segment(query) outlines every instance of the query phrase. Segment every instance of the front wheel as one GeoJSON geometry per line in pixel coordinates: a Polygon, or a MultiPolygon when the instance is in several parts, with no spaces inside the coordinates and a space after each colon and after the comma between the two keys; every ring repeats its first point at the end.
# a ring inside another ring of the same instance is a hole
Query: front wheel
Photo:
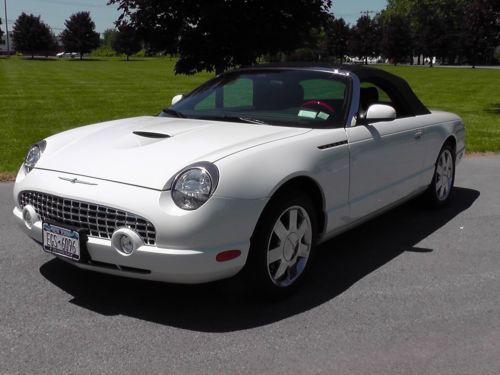
{"type": "Polygon", "coordinates": [[[428,196],[431,204],[436,207],[445,206],[450,200],[454,185],[455,171],[455,152],[449,143],[442,148],[437,159],[433,179],[428,189],[428,196]]]}
{"type": "Polygon", "coordinates": [[[317,213],[310,199],[302,193],[292,193],[276,198],[264,212],[258,224],[253,237],[247,267],[251,281],[260,293],[272,298],[278,298],[288,295],[298,287],[309,269],[313,259],[317,234],[317,213]]]}

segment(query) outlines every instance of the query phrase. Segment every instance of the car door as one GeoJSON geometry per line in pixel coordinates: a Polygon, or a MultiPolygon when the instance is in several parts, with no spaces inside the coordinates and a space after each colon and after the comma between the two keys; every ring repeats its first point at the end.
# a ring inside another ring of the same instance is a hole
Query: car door
{"type": "MultiPolygon", "coordinates": [[[[423,164],[423,146],[421,141],[422,131],[418,126],[414,117],[400,117],[390,121],[381,121],[368,124],[351,126],[346,128],[350,153],[350,185],[349,190],[350,216],[353,221],[383,208],[395,202],[408,195],[419,187],[420,174],[423,164]]],[[[383,104],[394,105],[387,93],[376,85],[362,83],[360,98],[360,111],[366,111],[370,104],[383,104]],[[363,92],[373,91],[375,89],[378,95],[372,97],[372,100],[363,100],[363,92]]]]}

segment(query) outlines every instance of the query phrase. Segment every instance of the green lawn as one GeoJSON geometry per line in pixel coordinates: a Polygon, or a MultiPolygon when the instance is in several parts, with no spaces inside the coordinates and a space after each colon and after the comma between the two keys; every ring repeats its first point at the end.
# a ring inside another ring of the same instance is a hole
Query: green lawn
{"type": "Polygon", "coordinates": [[[155,114],[168,105],[175,94],[186,93],[214,75],[206,73],[190,77],[173,75],[174,60],[164,58],[135,60],[127,62],[119,59],[95,60],[46,60],[0,59],[0,178],[12,177],[19,167],[30,144],[63,130],[101,121],[147,114],[155,114]]]}
{"type": "Polygon", "coordinates": [[[467,147],[467,152],[500,152],[500,70],[491,69],[411,67],[407,66],[396,67],[390,66],[380,66],[383,68],[406,79],[424,104],[431,109],[439,109],[453,112],[461,116],[465,122],[467,147]]]}
{"type": "MultiPolygon", "coordinates": [[[[175,94],[189,91],[214,75],[207,73],[189,77],[173,75],[174,59],[144,59],[127,62],[116,59],[92,60],[27,60],[12,58],[0,60],[0,178],[11,177],[18,168],[29,145],[43,138],[66,129],[100,121],[146,114],[154,114],[167,105],[175,94]]],[[[408,80],[418,95],[428,107],[456,112],[464,118],[467,129],[468,151],[500,151],[500,70],[426,68],[416,67],[396,67],[384,66],[383,68],[400,75],[408,80]]]]}

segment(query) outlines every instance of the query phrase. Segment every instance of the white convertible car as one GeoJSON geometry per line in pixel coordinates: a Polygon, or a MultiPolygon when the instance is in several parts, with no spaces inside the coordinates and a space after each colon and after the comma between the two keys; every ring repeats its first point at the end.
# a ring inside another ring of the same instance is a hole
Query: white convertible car
{"type": "Polygon", "coordinates": [[[46,138],[31,147],[18,174],[14,189],[14,214],[23,230],[41,245],[42,249],[81,268],[131,277],[178,283],[201,283],[233,276],[242,271],[260,291],[275,296],[286,294],[298,286],[311,266],[317,244],[421,193],[437,206],[446,204],[450,199],[454,182],[455,167],[464,155],[464,124],[456,114],[427,110],[403,79],[381,70],[357,66],[273,66],[267,65],[234,70],[216,77],[185,96],[178,95],[158,116],[145,116],[85,126],[46,138]]]}

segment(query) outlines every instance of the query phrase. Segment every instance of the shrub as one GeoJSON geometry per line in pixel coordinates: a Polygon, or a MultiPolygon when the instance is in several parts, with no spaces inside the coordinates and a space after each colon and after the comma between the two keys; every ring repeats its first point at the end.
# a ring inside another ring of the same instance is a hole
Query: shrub
{"type": "Polygon", "coordinates": [[[107,46],[102,46],[93,50],[90,55],[93,57],[113,57],[117,56],[116,52],[111,48],[107,46]]]}

